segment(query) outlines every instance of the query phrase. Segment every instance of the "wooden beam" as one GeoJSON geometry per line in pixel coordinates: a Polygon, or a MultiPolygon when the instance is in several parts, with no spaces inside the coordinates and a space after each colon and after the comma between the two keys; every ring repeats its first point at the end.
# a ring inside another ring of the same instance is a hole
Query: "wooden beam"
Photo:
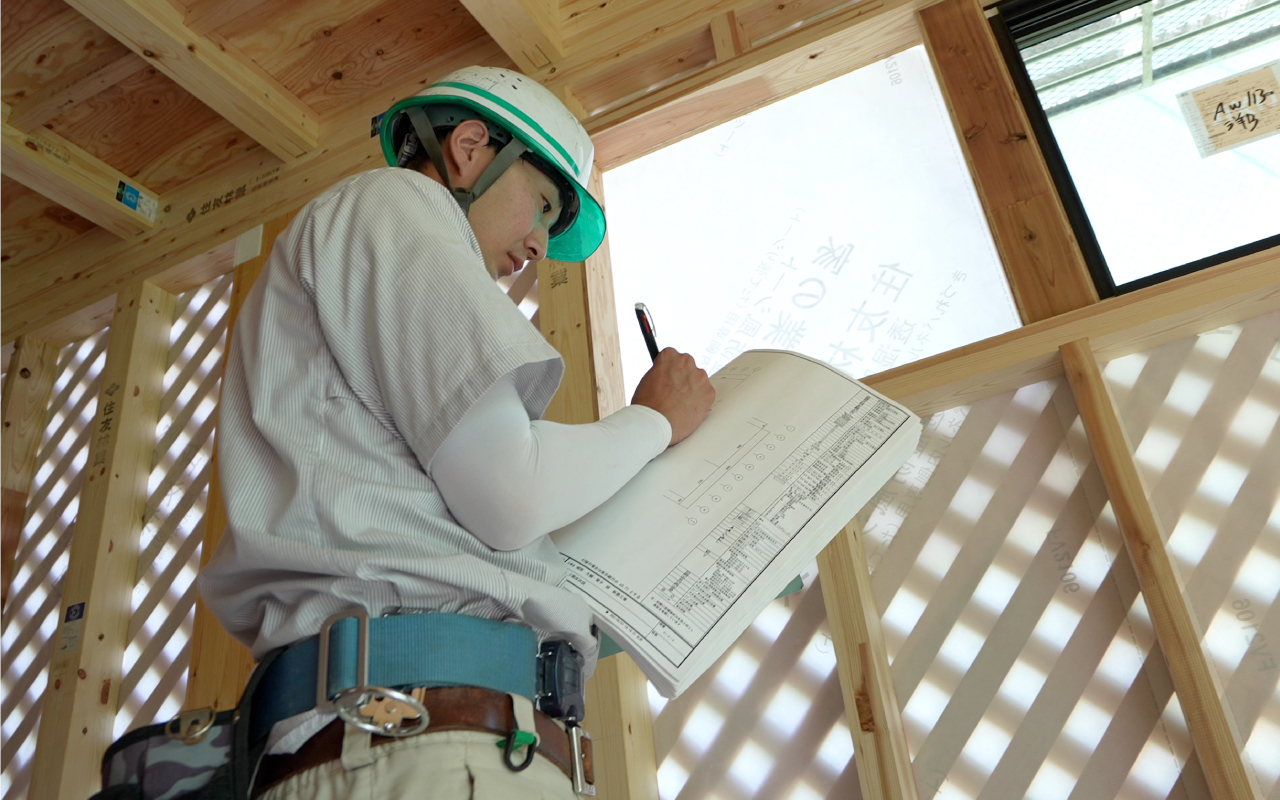
{"type": "Polygon", "coordinates": [[[0,473],[2,477],[2,546],[0,559],[0,596],[6,604],[16,554],[24,522],[27,500],[36,468],[36,457],[44,431],[48,404],[56,373],[59,346],[33,337],[24,337],[19,340],[9,363],[3,386],[3,434],[0,438],[0,473]]]}
{"type": "Polygon", "coordinates": [[[462,4],[524,73],[531,73],[562,58],[564,54],[560,25],[558,0],[461,0],[462,4]]]}
{"type": "Polygon", "coordinates": [[[710,25],[715,49],[717,62],[725,62],[742,54],[748,50],[750,46],[743,28],[739,22],[735,10],[730,10],[712,18],[710,25]]]}
{"type": "Polygon", "coordinates": [[[1058,349],[1066,343],[1088,336],[1098,358],[1106,361],[1280,309],[1280,246],[1238,260],[1114,298],[864,379],[867,384],[924,415],[966,404],[1063,374],[1058,349]]]}
{"type": "Polygon", "coordinates": [[[33,766],[30,796],[51,800],[81,800],[100,789],[97,765],[112,738],[138,553],[138,542],[146,502],[175,298],[147,282],[141,282],[119,293],[101,385],[83,486],[60,607],[58,632],[55,638],[33,766]]]}
{"type": "MultiPolygon", "coordinates": [[[[714,87],[721,82],[779,59],[786,59],[811,73],[816,83],[843,73],[822,64],[829,49],[848,49],[851,42],[862,42],[862,51],[872,56],[858,65],[877,60],[919,42],[919,34],[912,18],[914,7],[909,0],[869,0],[849,6],[807,25],[763,43],[756,43],[744,55],[724,63],[718,63],[597,114],[583,125],[593,135],[651,113],[683,97],[714,87]],[[899,44],[904,34],[910,41],[905,45],[899,44]]],[[[549,86],[569,80],[557,69],[556,80],[547,82],[549,86]]]]}
{"type": "MultiPolygon", "coordinates": [[[[616,325],[612,321],[612,286],[606,242],[586,263],[538,262],[540,329],[565,359],[565,376],[545,415],[547,419],[567,423],[590,423],[624,406],[616,325]],[[599,338],[592,341],[597,329],[612,326],[612,335],[599,331],[599,338]]],[[[621,653],[599,662],[595,674],[587,683],[587,718],[583,725],[592,733],[598,796],[610,800],[657,800],[656,768],[651,717],[644,674],[627,654],[621,653]]],[[[597,198],[603,200],[598,172],[594,172],[589,186],[597,198]]]]}
{"type": "Polygon", "coordinates": [[[819,575],[830,628],[847,716],[852,734],[862,796],[868,800],[914,800],[919,797],[902,719],[860,530],[857,522],[851,522],[818,556],[819,575]]]}
{"type": "Polygon", "coordinates": [[[913,8],[907,5],[876,13],[813,42],[804,37],[794,40],[796,48],[763,60],[754,52],[727,65],[728,75],[709,85],[703,85],[697,74],[678,84],[691,90],[671,98],[665,105],[633,114],[620,107],[622,118],[607,126],[588,120],[596,150],[596,160],[602,169],[610,169],[694,134],[921,43],[913,8]]]}
{"type": "Polygon", "coordinates": [[[1222,691],[1201,647],[1201,638],[1176,574],[1112,396],[1087,338],[1065,343],[1061,348],[1062,363],[1120,528],[1170,674],[1207,782],[1214,800],[1260,800],[1262,796],[1254,774],[1243,766],[1239,735],[1221,700],[1222,691]]]}
{"type": "Polygon", "coordinates": [[[920,28],[951,115],[1024,323],[1034,322],[1097,302],[1098,296],[1079,247],[999,48],[978,0],[944,0],[919,11],[920,28]]]}
{"type": "Polygon", "coordinates": [[[184,19],[186,26],[196,35],[204,35],[226,24],[261,5],[263,0],[194,0],[187,7],[184,19]]]}
{"type": "Polygon", "coordinates": [[[77,104],[90,98],[146,68],[146,62],[117,44],[113,49],[79,64],[61,75],[57,79],[29,94],[12,109],[8,123],[20,131],[31,131],[77,104]]]}
{"type": "MultiPolygon", "coordinates": [[[[248,649],[229,635],[199,597],[197,599],[191,646],[190,665],[184,709],[214,708],[220,710],[234,708],[254,666],[254,661],[248,649]]],[[[248,293],[259,277],[268,259],[276,237],[288,226],[295,214],[291,213],[263,225],[260,254],[236,266],[228,317],[223,372],[239,312],[248,293]]],[[[227,520],[219,472],[215,430],[215,444],[203,532],[201,568],[209,561],[226,529],[227,520]]]]}
{"type": "Polygon", "coordinates": [[[123,239],[152,230],[159,201],[154,192],[49,130],[41,129],[32,133],[24,133],[5,123],[0,129],[0,147],[3,157],[2,173],[123,239]]]}
{"type": "Polygon", "coordinates": [[[94,22],[260,144],[283,160],[290,161],[316,148],[319,136],[319,123],[314,113],[275,79],[225,43],[197,35],[186,26],[183,13],[167,0],[69,0],[69,5],[94,22]]]}

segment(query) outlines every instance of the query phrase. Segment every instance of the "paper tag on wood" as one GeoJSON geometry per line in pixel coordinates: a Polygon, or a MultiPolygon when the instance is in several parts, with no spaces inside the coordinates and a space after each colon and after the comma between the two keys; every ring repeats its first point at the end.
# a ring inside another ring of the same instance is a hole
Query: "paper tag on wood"
{"type": "Polygon", "coordinates": [[[1207,157],[1280,132],[1280,61],[1275,61],[1216,82],[1181,93],[1177,98],[1201,157],[1207,157]]]}
{"type": "Polygon", "coordinates": [[[81,602],[67,607],[65,612],[64,621],[59,638],[57,652],[61,654],[78,651],[81,646],[85,621],[84,617],[85,603],[81,602]]]}

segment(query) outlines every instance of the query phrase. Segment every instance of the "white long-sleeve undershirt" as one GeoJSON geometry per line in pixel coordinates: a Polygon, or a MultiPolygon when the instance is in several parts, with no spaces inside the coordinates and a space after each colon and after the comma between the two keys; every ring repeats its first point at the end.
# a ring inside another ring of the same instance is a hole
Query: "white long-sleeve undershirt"
{"type": "Polygon", "coordinates": [[[495,550],[516,550],[588,513],[615,493],[651,459],[665,450],[671,440],[671,425],[660,412],[641,405],[629,405],[597,423],[570,425],[530,419],[510,374],[497,381],[467,412],[442,443],[431,462],[430,473],[452,514],[464,528],[495,550]]]}

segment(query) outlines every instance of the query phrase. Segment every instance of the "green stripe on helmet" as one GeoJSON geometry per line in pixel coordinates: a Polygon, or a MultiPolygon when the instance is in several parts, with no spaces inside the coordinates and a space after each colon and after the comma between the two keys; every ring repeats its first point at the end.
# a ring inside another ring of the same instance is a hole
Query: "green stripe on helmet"
{"type": "Polygon", "coordinates": [[[552,144],[570,166],[574,174],[570,176],[576,183],[578,179],[577,174],[580,170],[577,164],[556,138],[547,133],[539,124],[517,107],[497,96],[480,88],[461,83],[449,82],[442,82],[432,85],[458,89],[475,94],[507,110],[552,144]]]}

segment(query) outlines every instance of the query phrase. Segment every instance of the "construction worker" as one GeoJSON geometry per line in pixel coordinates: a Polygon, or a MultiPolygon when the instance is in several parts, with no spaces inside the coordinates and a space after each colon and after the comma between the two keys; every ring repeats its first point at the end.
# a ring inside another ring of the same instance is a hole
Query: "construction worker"
{"type": "Polygon", "coordinates": [[[593,668],[599,646],[588,608],[580,597],[559,586],[564,562],[546,535],[604,502],[652,458],[691,433],[708,413],[715,391],[691,357],[665,349],[639,385],[631,405],[595,424],[560,425],[539,420],[563,374],[563,361],[493,281],[543,258],[582,261],[598,247],[605,233],[604,213],[585,187],[593,159],[593,144],[577,120],[546,88],[512,70],[474,67],[460,70],[392,107],[380,122],[381,145],[390,167],[350,176],[310,202],[276,240],[263,275],[245,300],[234,332],[222,392],[218,448],[229,526],[201,581],[201,594],[225,627],[261,660],[252,699],[251,745],[265,751],[254,788],[269,797],[569,797],[592,792],[588,746],[581,728],[582,682],[593,668]]]}

